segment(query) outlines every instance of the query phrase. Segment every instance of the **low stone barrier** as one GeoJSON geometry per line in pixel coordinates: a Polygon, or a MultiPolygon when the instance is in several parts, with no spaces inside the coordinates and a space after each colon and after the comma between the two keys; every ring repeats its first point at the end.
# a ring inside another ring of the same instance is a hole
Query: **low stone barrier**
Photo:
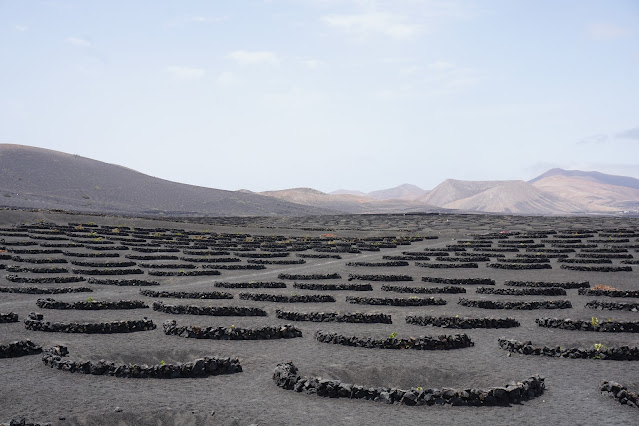
{"type": "Polygon", "coordinates": [[[155,324],[150,320],[146,319],[140,320],[129,320],[94,323],[79,323],[73,322],[65,323],[44,321],[42,314],[30,313],[28,319],[24,319],[25,328],[34,331],[75,333],[98,334],[126,333],[152,330],[156,328],[155,324]]]}
{"type": "Polygon", "coordinates": [[[138,266],[148,269],[148,268],[163,269],[196,269],[196,265],[189,263],[139,263],[138,266]]]}
{"type": "Polygon", "coordinates": [[[539,327],[554,328],[566,330],[605,332],[616,332],[639,333],[639,321],[628,321],[624,322],[618,321],[600,321],[594,317],[590,321],[579,320],[548,318],[537,318],[535,321],[539,327]]]}
{"type": "Polygon", "coordinates": [[[348,274],[348,281],[356,280],[373,281],[393,282],[402,281],[413,281],[412,277],[408,275],[395,275],[365,274],[348,274]]]}
{"type": "Polygon", "coordinates": [[[105,276],[112,275],[125,275],[144,274],[143,270],[138,268],[126,269],[110,269],[106,268],[102,269],[82,269],[72,268],[73,273],[85,275],[101,275],[105,276]]]}
{"type": "Polygon", "coordinates": [[[437,287],[420,287],[400,286],[382,285],[381,290],[390,292],[409,293],[432,294],[453,294],[466,293],[466,289],[459,287],[455,286],[437,287]]]}
{"type": "Polygon", "coordinates": [[[295,256],[302,258],[307,258],[326,259],[328,258],[333,259],[341,259],[343,258],[339,255],[335,254],[299,254],[299,253],[295,256]]]}
{"type": "Polygon", "coordinates": [[[89,288],[85,287],[74,287],[52,288],[26,287],[8,287],[0,286],[0,293],[9,293],[32,294],[55,294],[72,293],[89,292],[93,292],[93,290],[89,288]]]}
{"type": "Polygon", "coordinates": [[[154,302],[152,306],[154,311],[157,311],[172,314],[204,315],[213,316],[267,316],[267,312],[261,309],[252,307],[230,306],[206,306],[184,305],[171,305],[160,302],[154,302]]]}
{"type": "Polygon", "coordinates": [[[253,252],[255,253],[247,252],[238,252],[233,255],[246,258],[280,258],[287,257],[291,254],[287,252],[253,252]]]}
{"type": "Polygon", "coordinates": [[[19,320],[18,314],[13,312],[10,312],[6,313],[0,313],[0,323],[11,323],[18,322],[19,320]]]}
{"type": "Polygon", "coordinates": [[[388,404],[401,404],[410,406],[421,405],[442,405],[446,404],[456,406],[506,406],[534,398],[542,394],[545,388],[545,382],[543,377],[535,376],[519,382],[513,382],[501,387],[485,389],[431,389],[413,388],[406,390],[395,388],[362,386],[344,383],[337,380],[327,380],[316,377],[299,376],[297,369],[292,362],[277,364],[273,374],[273,380],[278,387],[323,397],[338,398],[362,399],[382,402],[388,404]]]}
{"type": "Polygon", "coordinates": [[[241,262],[241,259],[236,257],[220,257],[216,258],[206,257],[180,257],[179,259],[186,262],[205,263],[228,263],[241,262]]]}
{"type": "Polygon", "coordinates": [[[268,265],[291,265],[304,264],[307,262],[303,259],[276,260],[254,259],[247,259],[247,264],[268,265]]]}
{"type": "Polygon", "coordinates": [[[515,258],[501,258],[497,259],[497,262],[516,264],[522,263],[526,264],[545,263],[550,263],[550,259],[543,257],[533,257],[529,258],[525,257],[519,257],[515,258]]]}
{"type": "Polygon", "coordinates": [[[148,305],[141,301],[126,300],[114,301],[81,301],[70,303],[55,300],[51,298],[45,299],[38,299],[36,304],[39,308],[48,309],[58,309],[95,310],[126,309],[132,309],[149,308],[148,305]]]}
{"type": "Polygon", "coordinates": [[[202,267],[205,268],[215,269],[234,270],[261,270],[266,269],[266,265],[256,264],[203,264],[202,267]]]}
{"type": "Polygon", "coordinates": [[[485,278],[446,278],[426,277],[422,277],[420,281],[427,282],[444,284],[465,285],[495,285],[495,281],[493,279],[485,278]]]}
{"type": "Polygon", "coordinates": [[[265,301],[269,302],[290,303],[320,303],[335,302],[335,298],[330,295],[284,295],[261,293],[240,293],[239,298],[243,300],[265,301]]]}
{"type": "Polygon", "coordinates": [[[558,259],[557,261],[558,263],[575,264],[612,264],[612,260],[608,259],[583,259],[571,258],[568,258],[564,259],[558,259]]]}
{"type": "Polygon", "coordinates": [[[562,269],[578,271],[604,272],[631,272],[633,267],[627,266],[587,266],[569,265],[563,264],[559,267],[562,269]]]}
{"type": "Polygon", "coordinates": [[[6,344],[0,345],[0,358],[11,358],[37,354],[42,352],[42,348],[38,345],[34,343],[27,339],[23,341],[16,341],[6,344]]]}
{"type": "Polygon", "coordinates": [[[235,283],[229,282],[217,282],[213,285],[216,287],[223,288],[285,288],[287,287],[286,283],[282,282],[239,282],[235,283]]]}
{"type": "Polygon", "coordinates": [[[308,275],[300,274],[290,274],[282,273],[278,275],[278,279],[299,280],[313,280],[336,279],[342,279],[341,275],[337,273],[321,274],[312,274],[308,275]]]}
{"type": "Polygon", "coordinates": [[[105,268],[123,268],[127,267],[136,266],[136,262],[132,261],[114,261],[98,262],[86,261],[72,260],[71,262],[73,265],[86,267],[105,268]]]}
{"type": "Polygon", "coordinates": [[[585,305],[586,308],[594,309],[609,310],[613,310],[630,311],[635,312],[639,311],[639,303],[612,302],[608,302],[595,300],[587,303],[585,305]]]}
{"type": "Polygon", "coordinates": [[[554,287],[566,289],[576,289],[589,288],[591,284],[587,281],[579,282],[546,282],[540,281],[536,282],[528,281],[514,281],[508,280],[503,284],[507,286],[526,287],[554,287]]]}
{"type": "Polygon", "coordinates": [[[472,347],[474,344],[469,337],[465,334],[430,336],[420,336],[416,338],[403,339],[392,337],[384,339],[362,338],[355,336],[346,336],[336,333],[332,333],[321,330],[317,330],[315,334],[316,340],[320,342],[348,346],[367,348],[390,349],[441,350],[448,350],[472,347]]]}
{"type": "Polygon", "coordinates": [[[490,268],[498,269],[519,270],[545,269],[552,269],[552,265],[545,263],[533,263],[529,264],[525,263],[488,263],[486,266],[490,268]]]}
{"type": "Polygon", "coordinates": [[[93,252],[83,253],[78,253],[66,251],[59,251],[61,252],[66,256],[72,257],[93,258],[115,258],[120,257],[120,253],[114,253],[110,252],[106,253],[93,252]]]}
{"type": "MultiPolygon", "coordinates": [[[[127,254],[126,253],[125,258],[135,260],[179,260],[178,256],[174,255],[143,255],[127,254]]],[[[182,258],[181,260],[186,260],[182,258]]]]}
{"type": "Polygon", "coordinates": [[[445,328],[465,329],[478,328],[484,328],[491,329],[520,327],[520,322],[512,318],[466,318],[457,316],[453,317],[449,316],[406,316],[405,321],[410,324],[425,326],[433,326],[445,328]]]}
{"type": "Polygon", "coordinates": [[[238,359],[211,357],[199,358],[190,362],[173,364],[163,363],[149,366],[145,364],[140,365],[134,364],[119,364],[103,360],[97,362],[89,361],[72,361],[64,358],[68,353],[65,346],[58,346],[44,352],[42,359],[44,365],[66,372],[87,374],[112,376],[126,378],[154,378],[165,379],[206,377],[215,375],[239,373],[243,370],[238,359]]]}
{"type": "Polygon", "coordinates": [[[293,321],[329,322],[363,323],[375,323],[392,324],[392,320],[390,315],[379,313],[361,313],[357,312],[353,313],[321,312],[311,312],[307,313],[299,312],[276,310],[276,314],[277,318],[293,321]]]}
{"type": "Polygon", "coordinates": [[[396,267],[409,266],[409,262],[403,261],[389,261],[387,262],[348,262],[345,264],[346,266],[361,267],[396,267]]]}
{"type": "Polygon", "coordinates": [[[573,359],[593,359],[623,361],[639,361],[639,347],[619,346],[621,347],[606,347],[600,344],[596,344],[591,348],[570,348],[558,346],[554,347],[542,346],[535,345],[530,341],[523,342],[512,339],[502,339],[498,341],[500,348],[513,353],[518,353],[524,355],[531,355],[555,357],[559,357],[573,359]]]}
{"type": "Polygon", "coordinates": [[[140,290],[140,294],[145,296],[159,298],[168,298],[191,299],[232,299],[234,298],[233,294],[226,292],[215,291],[211,292],[194,292],[172,291],[162,291],[144,290],[140,290]]]}
{"type": "Polygon", "coordinates": [[[10,265],[6,267],[7,272],[30,273],[47,273],[45,274],[54,273],[69,273],[68,268],[62,267],[27,267],[19,265],[10,265]]]}
{"type": "Polygon", "coordinates": [[[633,254],[615,253],[616,254],[608,253],[586,253],[582,252],[575,255],[578,258],[601,259],[633,259],[633,254]]]}
{"type": "Polygon", "coordinates": [[[567,295],[566,290],[558,287],[542,287],[536,288],[532,287],[518,288],[494,288],[480,287],[476,289],[476,294],[484,294],[507,295],[516,296],[533,295],[556,296],[563,296],[567,295]]]}
{"type": "Polygon", "coordinates": [[[258,340],[281,339],[286,339],[302,337],[302,331],[289,324],[278,326],[270,326],[258,328],[242,328],[233,326],[227,327],[211,327],[189,326],[178,326],[175,320],[171,320],[163,322],[163,327],[165,335],[174,335],[187,338],[223,340],[258,340]]]}
{"type": "Polygon", "coordinates": [[[545,301],[527,301],[505,302],[489,300],[475,300],[460,298],[458,304],[463,306],[486,309],[501,309],[522,310],[545,309],[567,309],[572,308],[571,302],[567,300],[545,301]]]}
{"type": "Polygon", "coordinates": [[[426,298],[410,297],[412,298],[383,298],[361,297],[346,296],[346,302],[354,304],[377,305],[404,306],[422,306],[445,305],[446,301],[444,299],[432,297],[426,298]]]}
{"type": "Polygon", "coordinates": [[[418,266],[427,268],[442,269],[465,268],[478,268],[478,264],[473,262],[461,263],[431,263],[415,262],[415,266],[418,266]]]}
{"type": "Polygon", "coordinates": [[[65,264],[69,262],[65,259],[61,258],[24,258],[20,256],[8,256],[6,257],[0,257],[0,259],[11,259],[12,261],[24,263],[41,264],[65,264]]]}
{"type": "Polygon", "coordinates": [[[587,289],[579,289],[578,292],[579,295],[592,296],[602,296],[624,298],[639,298],[639,290],[631,290],[627,291],[621,290],[609,290],[587,289]]]}
{"type": "Polygon", "coordinates": [[[294,288],[309,290],[334,291],[372,291],[373,289],[370,284],[331,284],[309,283],[299,283],[295,282],[293,285],[294,288]]]}
{"type": "Polygon", "coordinates": [[[612,381],[602,381],[599,389],[601,393],[617,400],[620,404],[629,406],[635,408],[639,408],[639,394],[636,392],[631,392],[624,386],[616,382],[612,381]]]}
{"type": "Polygon", "coordinates": [[[206,276],[221,275],[220,271],[216,270],[198,270],[180,271],[176,271],[154,270],[152,269],[147,271],[148,275],[155,276],[206,276]]]}
{"type": "Polygon", "coordinates": [[[154,281],[139,279],[105,279],[89,278],[87,282],[90,284],[106,285],[121,286],[156,286],[160,285],[158,281],[154,281]]]}
{"type": "Polygon", "coordinates": [[[85,281],[85,278],[80,276],[60,276],[30,277],[26,277],[20,276],[16,274],[7,274],[4,278],[11,282],[22,283],[29,283],[34,284],[38,283],[42,284],[47,283],[67,283],[80,282],[85,281]]]}
{"type": "Polygon", "coordinates": [[[203,250],[192,250],[184,249],[183,252],[185,255],[204,256],[229,256],[231,252],[227,251],[223,251],[203,250]]]}

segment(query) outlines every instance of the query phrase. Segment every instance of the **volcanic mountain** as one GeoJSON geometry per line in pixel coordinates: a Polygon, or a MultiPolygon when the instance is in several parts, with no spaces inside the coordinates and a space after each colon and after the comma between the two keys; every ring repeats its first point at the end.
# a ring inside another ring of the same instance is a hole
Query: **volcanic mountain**
{"type": "Polygon", "coordinates": [[[124,167],[52,150],[12,144],[0,144],[0,202],[2,206],[132,214],[239,216],[254,215],[300,215],[335,214],[337,211],[296,204],[272,197],[266,197],[258,194],[215,189],[173,182],[147,175],[124,167]]]}

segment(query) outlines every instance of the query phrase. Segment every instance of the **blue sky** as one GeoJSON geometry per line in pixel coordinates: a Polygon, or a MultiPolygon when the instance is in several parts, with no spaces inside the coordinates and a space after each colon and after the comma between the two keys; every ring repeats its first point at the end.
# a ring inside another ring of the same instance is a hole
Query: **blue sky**
{"type": "Polygon", "coordinates": [[[529,179],[553,167],[598,171],[639,177],[639,2],[610,0],[450,1],[409,0],[135,1],[36,1],[0,0],[0,141],[49,148],[126,166],[160,178],[216,188],[262,190],[309,186],[326,192],[342,188],[367,191],[411,183],[429,190],[447,178],[474,180],[529,179]]]}

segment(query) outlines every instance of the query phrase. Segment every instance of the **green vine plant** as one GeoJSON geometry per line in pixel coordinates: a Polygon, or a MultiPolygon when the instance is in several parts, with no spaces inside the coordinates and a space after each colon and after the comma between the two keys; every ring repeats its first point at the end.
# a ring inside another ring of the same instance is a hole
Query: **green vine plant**
{"type": "Polygon", "coordinates": [[[591,325],[594,327],[598,325],[599,323],[599,319],[596,317],[592,317],[591,320],[591,325]]]}
{"type": "Polygon", "coordinates": [[[393,332],[389,335],[389,339],[395,339],[397,335],[397,332],[393,332]]]}

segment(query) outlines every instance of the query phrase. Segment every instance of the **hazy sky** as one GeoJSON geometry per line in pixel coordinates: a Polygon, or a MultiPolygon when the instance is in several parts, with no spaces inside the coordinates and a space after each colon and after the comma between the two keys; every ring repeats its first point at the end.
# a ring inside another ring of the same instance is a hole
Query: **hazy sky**
{"type": "Polygon", "coordinates": [[[593,170],[639,177],[639,0],[611,0],[447,1],[410,0],[134,1],[0,1],[0,142],[44,147],[123,165],[160,178],[218,188],[259,190],[307,187],[328,191],[344,188],[368,191],[411,182],[428,190],[447,178],[475,180],[529,179],[553,167],[593,170]]]}

